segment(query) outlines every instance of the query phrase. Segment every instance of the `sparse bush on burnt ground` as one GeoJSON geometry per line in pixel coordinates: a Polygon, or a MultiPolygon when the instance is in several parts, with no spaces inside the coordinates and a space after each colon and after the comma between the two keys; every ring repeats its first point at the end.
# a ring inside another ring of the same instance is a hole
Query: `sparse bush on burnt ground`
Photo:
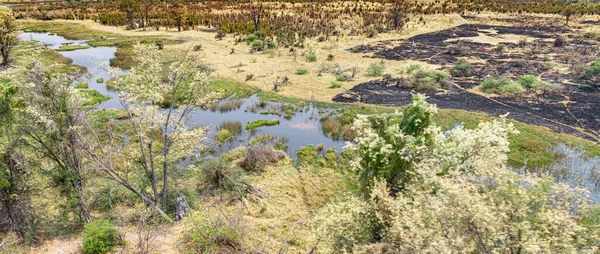
{"type": "Polygon", "coordinates": [[[452,81],[447,73],[441,71],[435,70],[419,70],[412,76],[411,81],[412,85],[415,90],[419,91],[434,92],[441,89],[449,89],[452,85],[452,81]]]}
{"type": "Polygon", "coordinates": [[[461,58],[453,64],[452,73],[452,75],[456,77],[464,77],[471,76],[473,71],[473,68],[471,63],[467,62],[464,58],[461,58]]]}

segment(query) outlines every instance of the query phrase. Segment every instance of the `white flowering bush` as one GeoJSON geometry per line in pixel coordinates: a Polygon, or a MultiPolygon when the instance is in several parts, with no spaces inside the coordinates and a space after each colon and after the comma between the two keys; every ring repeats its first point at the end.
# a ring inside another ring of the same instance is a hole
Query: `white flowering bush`
{"type": "Polygon", "coordinates": [[[394,194],[402,189],[415,178],[414,163],[421,158],[423,154],[427,152],[432,144],[435,131],[432,125],[432,118],[437,112],[437,108],[433,105],[426,103],[425,96],[417,94],[413,96],[413,103],[402,112],[369,116],[363,115],[358,115],[353,127],[357,134],[355,150],[358,158],[353,163],[353,167],[357,170],[362,191],[367,194],[375,180],[385,180],[394,194]]]}
{"type": "MultiPolygon", "coordinates": [[[[407,128],[396,122],[402,114],[393,114],[398,117],[378,116],[378,125],[368,125],[365,117],[359,118],[355,127],[361,127],[355,148],[361,155],[353,165],[358,172],[378,172],[379,169],[365,168],[371,165],[386,167],[384,163],[378,164],[365,163],[364,158],[372,153],[371,159],[397,163],[389,158],[397,154],[410,155],[410,161],[403,157],[401,163],[411,162],[412,181],[404,182],[400,191],[394,192],[388,178],[381,177],[377,180],[373,180],[368,195],[361,198],[353,197],[329,204],[316,214],[311,223],[314,235],[323,240],[322,250],[333,253],[352,252],[370,247],[394,253],[445,253],[452,252],[485,253],[566,253],[596,252],[600,244],[599,231],[600,213],[590,202],[587,191],[564,184],[556,183],[553,178],[542,175],[534,175],[510,169],[505,165],[509,148],[508,135],[518,134],[513,125],[504,119],[481,123],[474,129],[457,128],[446,136],[431,124],[420,133],[427,136],[416,142],[414,138],[404,132],[407,128]],[[377,130],[386,125],[387,133],[377,130]],[[394,141],[409,145],[395,146],[394,141]],[[389,144],[383,153],[378,149],[389,144]]],[[[422,112],[435,113],[434,107],[425,104],[423,96],[415,96],[415,102],[409,107],[418,107],[422,112]]]]}

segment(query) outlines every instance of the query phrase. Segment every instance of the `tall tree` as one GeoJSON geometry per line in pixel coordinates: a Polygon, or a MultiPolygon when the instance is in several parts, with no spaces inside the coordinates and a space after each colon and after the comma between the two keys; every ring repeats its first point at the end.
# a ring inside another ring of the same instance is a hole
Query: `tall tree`
{"type": "Polygon", "coordinates": [[[53,175],[54,180],[62,195],[67,198],[67,209],[76,211],[81,222],[85,223],[91,220],[88,207],[83,197],[84,183],[83,173],[84,168],[77,136],[78,125],[79,119],[85,114],[79,109],[80,103],[79,98],[72,90],[73,79],[63,74],[53,72],[44,68],[41,63],[34,61],[27,67],[27,74],[23,82],[21,95],[24,101],[27,101],[26,116],[23,125],[23,134],[27,139],[26,145],[38,154],[50,161],[53,168],[49,173],[53,175]]]}
{"type": "Polygon", "coordinates": [[[0,6],[0,53],[3,59],[1,65],[8,68],[10,59],[10,54],[13,48],[19,41],[18,36],[18,31],[15,19],[13,13],[9,8],[4,6],[0,6]]]}
{"type": "Polygon", "coordinates": [[[182,30],[183,21],[187,15],[187,7],[179,2],[176,2],[169,7],[169,11],[176,24],[178,31],[182,30]]]}
{"type": "Polygon", "coordinates": [[[395,0],[393,3],[391,10],[390,8],[389,18],[395,31],[401,29],[408,20],[407,14],[408,10],[408,8],[407,4],[403,1],[395,0]]]}
{"type": "Polygon", "coordinates": [[[19,148],[22,137],[19,127],[15,122],[15,109],[22,108],[22,104],[16,96],[19,92],[17,86],[12,83],[7,77],[0,79],[0,121],[1,125],[0,132],[0,232],[13,231],[22,239],[29,235],[31,228],[31,189],[30,182],[31,171],[29,166],[19,148]]]}
{"type": "Polygon", "coordinates": [[[128,27],[132,28],[136,27],[134,19],[134,15],[135,13],[139,8],[139,7],[138,3],[133,0],[125,0],[120,3],[119,8],[127,14],[128,27]]]}
{"type": "Polygon", "coordinates": [[[196,107],[206,104],[210,99],[209,85],[215,77],[213,73],[201,68],[197,56],[188,51],[168,57],[155,48],[139,44],[135,48],[137,64],[125,80],[115,76],[121,91],[120,99],[124,109],[129,117],[127,121],[137,140],[136,149],[125,150],[122,143],[110,129],[104,134],[99,134],[90,123],[88,129],[95,135],[87,138],[85,150],[98,169],[111,179],[117,182],[137,195],[146,203],[168,218],[165,212],[168,207],[168,199],[173,196],[173,187],[169,180],[173,175],[185,169],[180,162],[193,156],[200,146],[200,141],[205,137],[205,130],[201,128],[187,129],[186,123],[190,115],[196,107]],[[150,185],[147,191],[142,188],[138,188],[123,176],[123,163],[116,162],[126,160],[124,167],[138,169],[150,185]],[[169,59],[166,68],[162,62],[165,57],[169,59]]]}
{"type": "Polygon", "coordinates": [[[260,29],[260,24],[264,13],[262,4],[259,4],[261,5],[251,7],[251,16],[253,24],[254,24],[255,32],[258,32],[260,29]]]}

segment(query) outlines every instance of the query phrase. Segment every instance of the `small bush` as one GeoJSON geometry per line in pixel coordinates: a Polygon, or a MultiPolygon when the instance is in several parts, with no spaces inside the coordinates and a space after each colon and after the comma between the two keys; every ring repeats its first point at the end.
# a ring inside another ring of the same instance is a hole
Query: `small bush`
{"type": "Polygon", "coordinates": [[[242,248],[243,236],[243,229],[235,223],[231,222],[226,218],[221,218],[221,216],[210,216],[201,213],[197,213],[192,216],[191,220],[193,220],[192,227],[183,233],[183,246],[185,249],[184,253],[236,253],[242,248]]]}
{"type": "Polygon", "coordinates": [[[305,54],[306,61],[307,60],[309,62],[316,62],[317,60],[317,56],[315,52],[311,51],[310,51],[305,54]]]}
{"type": "Polygon", "coordinates": [[[120,237],[114,225],[110,222],[106,220],[101,219],[87,223],[84,228],[83,241],[83,252],[90,254],[102,254],[114,251],[114,246],[118,244],[120,237]]]}
{"type": "Polygon", "coordinates": [[[264,48],[264,42],[261,40],[254,40],[252,43],[252,50],[255,51],[262,51],[264,48]]]}
{"type": "Polygon", "coordinates": [[[302,68],[298,68],[296,71],[296,74],[300,75],[304,75],[309,73],[309,70],[306,68],[300,67],[302,68]]]}
{"type": "Polygon", "coordinates": [[[490,77],[492,78],[487,78],[480,83],[479,88],[483,91],[487,93],[495,93],[499,92],[499,88],[504,85],[510,83],[511,81],[510,79],[506,78],[498,79],[500,78],[490,77]]]}
{"type": "Polygon", "coordinates": [[[164,43],[161,41],[157,41],[156,40],[155,45],[159,50],[162,50],[164,47],[164,43]]]}
{"type": "Polygon", "coordinates": [[[385,72],[386,67],[385,66],[383,63],[373,63],[369,65],[366,71],[367,71],[367,75],[370,76],[375,77],[382,76],[385,72]]]}
{"type": "Polygon", "coordinates": [[[246,39],[248,43],[253,43],[254,41],[259,39],[260,38],[256,35],[254,34],[250,34],[252,35],[249,35],[246,39]]]}
{"type": "Polygon", "coordinates": [[[249,81],[254,79],[254,74],[247,74],[246,77],[245,81],[249,81]]]}
{"type": "Polygon", "coordinates": [[[238,187],[240,183],[244,176],[243,171],[239,168],[221,160],[213,158],[204,162],[198,166],[199,170],[203,177],[203,182],[205,190],[214,191],[223,191],[228,192],[240,190],[236,187],[238,187]]]}
{"type": "Polygon", "coordinates": [[[451,85],[451,81],[448,74],[444,72],[435,70],[420,70],[414,74],[411,80],[412,85],[416,90],[421,91],[436,91],[442,88],[449,88],[451,85]]]}
{"type": "Polygon", "coordinates": [[[500,43],[496,45],[496,50],[500,52],[504,51],[504,50],[506,46],[506,44],[502,43],[500,43]]]}
{"type": "Polygon", "coordinates": [[[566,45],[567,43],[566,39],[565,38],[565,37],[559,35],[559,36],[555,38],[554,43],[553,42],[554,47],[562,47],[566,45]]]}
{"type": "Polygon", "coordinates": [[[577,63],[572,66],[572,71],[574,76],[583,79],[589,79],[592,77],[591,73],[592,74],[591,70],[589,66],[583,63],[577,63]]]}
{"type": "Polygon", "coordinates": [[[327,61],[333,61],[335,57],[333,54],[328,54],[327,59],[327,61]]]}
{"type": "Polygon", "coordinates": [[[335,89],[336,88],[340,88],[342,87],[342,83],[341,82],[333,81],[332,80],[331,85],[329,88],[335,89]]]}
{"type": "Polygon", "coordinates": [[[461,58],[458,61],[453,64],[452,75],[456,77],[464,77],[471,76],[473,69],[472,64],[468,62],[465,59],[461,58]]]}
{"type": "Polygon", "coordinates": [[[545,62],[544,63],[544,67],[548,68],[549,69],[555,68],[554,67],[554,63],[551,61],[547,61],[545,62]]]}
{"type": "Polygon", "coordinates": [[[202,49],[202,45],[200,44],[198,44],[194,46],[194,51],[201,51],[202,49]]]}
{"type": "Polygon", "coordinates": [[[521,75],[517,80],[517,82],[524,88],[533,91],[537,90],[537,88],[541,85],[541,81],[539,80],[537,76],[533,75],[521,75]]]}
{"type": "Polygon", "coordinates": [[[522,94],[526,92],[526,89],[520,84],[511,80],[511,82],[500,87],[499,90],[500,94],[507,94],[512,96],[516,96],[522,94]]]}
{"type": "Polygon", "coordinates": [[[561,94],[563,92],[564,88],[561,84],[558,83],[542,82],[538,89],[539,92],[542,97],[549,96],[553,96],[561,94]]]}
{"type": "Polygon", "coordinates": [[[97,78],[96,81],[98,83],[103,83],[104,82],[104,78],[97,78]]]}
{"type": "Polygon", "coordinates": [[[286,156],[284,152],[278,150],[274,150],[263,145],[253,145],[248,148],[246,155],[240,160],[239,165],[243,168],[250,171],[259,170],[263,170],[268,162],[275,163],[282,159],[286,156]]]}
{"type": "Polygon", "coordinates": [[[236,136],[227,130],[220,130],[215,136],[215,140],[219,142],[221,144],[226,142],[230,142],[234,140],[236,136]]]}
{"type": "Polygon", "coordinates": [[[421,68],[421,66],[417,64],[412,64],[414,65],[410,65],[407,70],[406,70],[408,74],[410,74],[417,70],[420,70],[421,68]]]}
{"type": "Polygon", "coordinates": [[[351,75],[347,74],[341,74],[336,76],[336,81],[342,82],[351,81],[352,78],[351,75]]]}

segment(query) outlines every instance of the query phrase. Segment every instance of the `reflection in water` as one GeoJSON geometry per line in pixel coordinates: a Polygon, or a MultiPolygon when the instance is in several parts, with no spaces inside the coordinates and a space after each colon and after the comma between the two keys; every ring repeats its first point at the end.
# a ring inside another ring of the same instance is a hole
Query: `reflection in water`
{"type": "MultiPolygon", "coordinates": [[[[255,110],[255,105],[261,101],[254,95],[249,98],[242,99],[228,98],[218,104],[226,104],[235,100],[233,104],[240,105],[221,112],[202,109],[195,110],[192,114],[191,120],[188,124],[189,128],[204,126],[209,127],[209,139],[210,145],[218,147],[219,153],[228,151],[241,146],[247,146],[251,139],[260,134],[269,134],[275,137],[282,137],[288,139],[288,154],[293,158],[297,158],[295,153],[301,146],[323,144],[325,149],[333,148],[340,152],[345,144],[339,140],[334,140],[322,134],[319,120],[323,113],[311,105],[296,108],[294,116],[287,120],[282,114],[276,115],[268,115],[260,114],[260,110],[255,110]],[[243,131],[239,137],[232,142],[220,145],[211,142],[219,127],[224,121],[240,121],[244,130],[247,123],[261,119],[268,120],[278,119],[281,123],[275,126],[262,127],[252,131],[243,131]]],[[[94,89],[105,95],[109,95],[113,98],[99,105],[98,109],[122,108],[118,98],[118,92],[106,88],[106,83],[111,78],[104,66],[108,66],[110,59],[114,57],[116,52],[116,47],[89,47],[91,48],[58,53],[73,60],[73,64],[86,67],[88,72],[80,81],[89,83],[89,89],[94,89]],[[104,78],[104,83],[96,83],[97,78],[104,78]]],[[[69,43],[87,45],[87,41],[68,40],[60,36],[43,33],[24,33],[20,35],[22,40],[37,40],[41,44],[53,49],[57,48],[63,43],[69,43]]],[[[282,104],[273,102],[264,102],[263,108],[280,109],[282,104]]],[[[119,75],[125,75],[128,71],[122,71],[119,75]]]]}

